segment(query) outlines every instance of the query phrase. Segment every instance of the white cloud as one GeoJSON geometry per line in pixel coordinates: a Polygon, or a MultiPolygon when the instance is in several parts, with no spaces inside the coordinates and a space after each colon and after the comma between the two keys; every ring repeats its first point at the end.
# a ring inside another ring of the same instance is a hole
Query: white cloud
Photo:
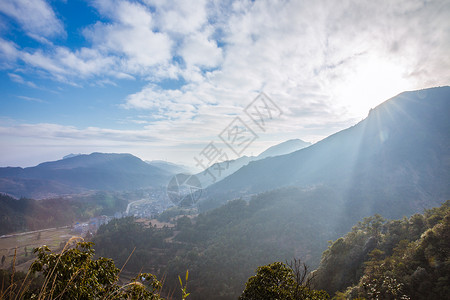
{"type": "Polygon", "coordinates": [[[0,135],[7,137],[12,137],[33,138],[38,137],[39,139],[50,140],[54,143],[71,143],[68,141],[77,141],[89,144],[94,144],[97,142],[131,142],[156,141],[157,139],[150,131],[140,130],[117,130],[105,128],[91,127],[80,129],[74,126],[66,126],[57,124],[43,123],[37,124],[18,124],[10,126],[0,126],[0,135]]]}
{"type": "Polygon", "coordinates": [[[132,3],[125,1],[97,1],[96,4],[100,11],[104,13],[112,19],[114,23],[103,23],[99,22],[89,29],[85,30],[85,34],[92,42],[94,47],[98,48],[106,55],[115,54],[120,57],[124,55],[121,66],[126,72],[136,73],[140,73],[146,70],[150,67],[160,64],[166,64],[171,58],[172,41],[165,33],[153,31],[154,27],[151,13],[147,7],[138,3],[132,3]]]}
{"type": "Polygon", "coordinates": [[[62,66],[66,69],[82,77],[87,76],[94,74],[102,74],[106,70],[110,69],[110,66],[114,64],[114,58],[101,55],[97,50],[86,48],[82,48],[74,52],[66,48],[60,47],[56,49],[55,58],[59,63],[62,66]]]}
{"type": "Polygon", "coordinates": [[[186,63],[188,67],[196,66],[210,68],[217,67],[220,63],[222,59],[222,50],[217,46],[217,42],[209,38],[208,31],[204,32],[192,34],[185,38],[181,47],[180,53],[186,63]]]}
{"type": "Polygon", "coordinates": [[[163,31],[182,35],[186,35],[191,33],[198,32],[207,21],[207,14],[206,7],[207,1],[203,0],[185,1],[176,1],[154,0],[146,0],[146,3],[156,8],[156,22],[158,27],[163,31]]]}
{"type": "Polygon", "coordinates": [[[25,80],[23,77],[17,74],[12,73],[8,73],[8,75],[12,81],[22,84],[24,84],[34,88],[38,88],[37,87],[33,82],[25,80]]]}
{"type": "Polygon", "coordinates": [[[70,83],[70,78],[88,78],[97,75],[106,75],[113,76],[117,78],[129,78],[130,76],[126,74],[114,72],[111,68],[117,61],[113,57],[103,56],[96,49],[82,48],[78,50],[72,51],[64,47],[56,47],[50,52],[45,52],[39,49],[33,52],[29,52],[22,50],[16,50],[15,54],[18,59],[24,62],[29,66],[39,70],[45,70],[52,78],[63,82],[70,83]]]}
{"type": "Polygon", "coordinates": [[[51,73],[59,75],[62,74],[66,74],[71,70],[63,68],[63,66],[59,65],[57,61],[48,56],[41,50],[38,50],[33,53],[21,52],[21,60],[31,65],[31,66],[46,70],[51,73]]]}
{"type": "Polygon", "coordinates": [[[8,63],[8,64],[15,61],[18,55],[18,51],[17,46],[16,44],[10,41],[5,40],[0,37],[0,61],[3,63],[8,63]]]}
{"type": "Polygon", "coordinates": [[[52,37],[65,34],[64,28],[62,23],[56,16],[50,5],[44,0],[2,0],[0,3],[0,11],[5,14],[16,20],[30,36],[39,40],[43,37],[52,37]]]}
{"type": "Polygon", "coordinates": [[[43,103],[47,103],[47,102],[41,99],[33,97],[23,96],[16,96],[19,98],[27,101],[34,102],[43,103]]]}
{"type": "MultiPolygon", "coordinates": [[[[176,125],[193,127],[198,131],[202,127],[191,121],[187,123],[176,104],[187,104],[183,95],[189,92],[193,99],[202,99],[202,108],[214,102],[213,110],[223,107],[229,107],[228,112],[238,113],[255,97],[255,91],[264,90],[269,93],[285,113],[282,124],[274,124],[271,133],[292,134],[314,141],[353,124],[367,114],[369,108],[406,89],[422,88],[424,73],[428,76],[428,85],[450,84],[450,79],[445,66],[449,66],[449,59],[445,52],[450,39],[445,9],[436,3],[422,7],[420,3],[408,3],[393,5],[389,1],[373,4],[350,1],[340,4],[328,1],[311,2],[303,1],[278,2],[268,1],[252,2],[234,2],[233,11],[226,12],[229,18],[227,22],[218,25],[224,33],[223,39],[225,43],[219,68],[211,72],[202,72],[201,68],[195,67],[180,70],[180,74],[191,84],[178,91],[171,91],[172,97],[167,97],[167,91],[159,91],[148,87],[126,99],[126,108],[145,109],[155,109],[154,102],[167,103],[166,109],[181,117],[176,125]],[[443,65],[426,65],[421,60],[440,61],[443,65]],[[416,53],[419,49],[421,53],[434,53],[429,58],[416,53]],[[431,14],[435,14],[430,26],[425,25],[431,14]],[[415,75],[414,71],[418,66],[422,73],[415,75]]],[[[185,35],[178,51],[189,65],[202,65],[202,61],[214,61],[214,55],[204,53],[199,45],[188,46],[191,36],[201,36],[203,29],[198,28],[196,33],[185,35]]],[[[200,131],[203,136],[218,133],[230,118],[227,114],[211,117],[198,108],[193,119],[209,129],[200,131]]],[[[163,120],[151,127],[177,136],[177,130],[173,130],[174,124],[163,120]]]]}
{"type": "Polygon", "coordinates": [[[128,96],[123,107],[129,109],[144,109],[149,110],[152,115],[156,115],[161,117],[165,120],[191,120],[197,114],[198,106],[204,104],[201,99],[198,98],[189,91],[169,90],[164,90],[159,88],[154,84],[149,85],[139,92],[128,96]]]}

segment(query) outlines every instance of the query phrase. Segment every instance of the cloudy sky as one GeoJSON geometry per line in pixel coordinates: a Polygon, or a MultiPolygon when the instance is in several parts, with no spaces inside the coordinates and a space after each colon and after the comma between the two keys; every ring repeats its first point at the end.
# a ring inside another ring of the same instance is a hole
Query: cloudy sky
{"type": "Polygon", "coordinates": [[[128,152],[147,160],[158,159],[195,164],[193,158],[212,142],[219,148],[232,154],[218,136],[238,117],[257,137],[241,154],[254,156],[271,145],[293,138],[316,142],[332,133],[351,126],[365,117],[370,108],[403,91],[450,84],[450,1],[418,1],[414,0],[386,1],[251,1],[79,0],[0,0],[0,166],[30,166],[46,160],[56,160],[69,153],[114,152],[128,152]],[[264,128],[258,127],[243,110],[263,91],[279,109],[265,124],[264,128]]]}

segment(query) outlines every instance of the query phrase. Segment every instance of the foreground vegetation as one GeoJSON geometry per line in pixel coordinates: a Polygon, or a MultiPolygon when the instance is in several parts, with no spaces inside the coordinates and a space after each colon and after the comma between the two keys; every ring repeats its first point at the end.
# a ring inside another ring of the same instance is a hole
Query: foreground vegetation
{"type": "MultiPolygon", "coordinates": [[[[14,266],[11,272],[0,270],[0,280],[3,284],[0,293],[0,299],[146,299],[150,300],[167,299],[172,299],[173,292],[164,297],[162,291],[163,283],[157,279],[155,275],[148,273],[140,273],[129,282],[124,284],[119,284],[119,276],[122,271],[116,267],[113,260],[101,257],[94,260],[93,243],[81,241],[81,238],[72,238],[59,253],[52,252],[46,245],[33,250],[37,257],[31,266],[28,273],[15,273],[14,266]]],[[[244,300],[279,299],[328,299],[326,292],[311,290],[307,278],[306,268],[300,269],[299,261],[295,261],[294,267],[278,262],[258,268],[257,274],[249,279],[245,289],[240,298],[244,300]]],[[[179,275],[181,299],[187,299],[190,294],[187,290],[188,272],[187,270],[184,283],[179,275]]]]}
{"type": "MultiPolygon", "coordinates": [[[[161,299],[160,292],[162,285],[153,274],[141,273],[128,283],[122,285],[118,284],[120,271],[115,265],[113,260],[106,258],[94,259],[93,243],[78,241],[73,247],[69,241],[60,253],[53,253],[46,245],[33,250],[37,257],[26,275],[22,273],[16,274],[13,269],[11,273],[2,271],[0,280],[8,287],[0,292],[0,299],[150,299],[154,300],[161,299]]],[[[71,241],[78,239],[74,237],[71,241]]]]}

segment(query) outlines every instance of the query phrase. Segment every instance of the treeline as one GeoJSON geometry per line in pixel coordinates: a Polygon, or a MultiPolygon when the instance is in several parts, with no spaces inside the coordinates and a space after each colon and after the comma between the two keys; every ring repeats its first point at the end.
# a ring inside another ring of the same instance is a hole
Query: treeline
{"type": "Polygon", "coordinates": [[[125,217],[127,218],[114,219],[106,225],[101,225],[93,240],[96,245],[97,252],[97,256],[112,257],[118,265],[124,265],[126,262],[126,270],[136,273],[141,271],[150,272],[161,275],[163,267],[171,255],[175,255],[170,243],[164,241],[174,234],[171,228],[157,229],[151,226],[146,226],[141,223],[137,223],[135,217],[125,217]]]}
{"type": "MultiPolygon", "coordinates": [[[[101,227],[92,241],[96,244],[97,254],[113,258],[121,266],[135,248],[134,252],[124,269],[131,272],[152,272],[159,276],[165,275],[165,285],[175,287],[179,284],[177,276],[189,269],[190,275],[189,289],[191,293],[190,299],[236,299],[243,291],[247,278],[252,275],[257,267],[277,261],[286,261],[296,257],[300,258],[313,268],[318,266],[321,252],[327,247],[327,240],[334,239],[344,233],[352,225],[346,227],[339,223],[341,216],[336,214],[336,207],[340,204],[334,201],[332,191],[324,188],[305,191],[294,188],[287,188],[254,196],[249,202],[242,200],[231,201],[221,207],[197,216],[177,216],[175,228],[156,229],[137,224],[130,218],[113,221],[101,227]]],[[[163,219],[174,216],[173,212],[163,213],[163,219]]]]}
{"type": "Polygon", "coordinates": [[[111,215],[118,211],[125,211],[128,202],[127,200],[112,193],[103,192],[99,192],[91,195],[75,196],[69,199],[65,198],[59,198],[40,200],[22,198],[18,200],[4,194],[0,194],[0,234],[4,234],[23,231],[29,231],[60,226],[71,225],[74,221],[85,220],[98,215],[111,215]]]}
{"type": "Polygon", "coordinates": [[[388,221],[377,215],[366,219],[355,226],[342,238],[337,239],[323,254],[320,266],[316,272],[315,287],[327,290],[331,295],[336,293],[337,299],[354,299],[363,297],[369,299],[446,299],[450,293],[450,199],[440,207],[426,210],[424,214],[416,214],[410,217],[399,220],[388,221]]]}

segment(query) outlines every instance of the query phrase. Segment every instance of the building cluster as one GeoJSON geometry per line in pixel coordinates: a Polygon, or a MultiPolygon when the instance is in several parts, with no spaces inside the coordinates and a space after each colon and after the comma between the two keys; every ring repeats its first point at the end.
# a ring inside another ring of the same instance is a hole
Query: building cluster
{"type": "Polygon", "coordinates": [[[120,218],[129,216],[133,216],[139,218],[146,218],[150,219],[154,218],[161,213],[170,207],[174,205],[174,204],[168,201],[166,197],[152,197],[152,200],[148,199],[143,199],[135,201],[129,203],[125,212],[117,212],[112,216],[106,216],[104,215],[92,218],[86,222],[78,222],[73,226],[73,230],[75,234],[79,235],[84,237],[90,234],[95,234],[101,225],[106,224],[110,221],[115,218],[120,218]]]}
{"type": "Polygon", "coordinates": [[[101,215],[103,216],[99,216],[92,218],[87,222],[77,222],[73,227],[73,231],[77,234],[84,237],[88,235],[88,234],[92,234],[96,233],[98,229],[101,225],[106,224],[111,220],[114,218],[110,216],[101,215]]]}
{"type": "Polygon", "coordinates": [[[140,200],[142,201],[137,201],[130,204],[126,212],[121,215],[126,216],[134,216],[140,218],[153,218],[161,213],[165,210],[174,205],[158,201],[150,201],[140,200]]]}

